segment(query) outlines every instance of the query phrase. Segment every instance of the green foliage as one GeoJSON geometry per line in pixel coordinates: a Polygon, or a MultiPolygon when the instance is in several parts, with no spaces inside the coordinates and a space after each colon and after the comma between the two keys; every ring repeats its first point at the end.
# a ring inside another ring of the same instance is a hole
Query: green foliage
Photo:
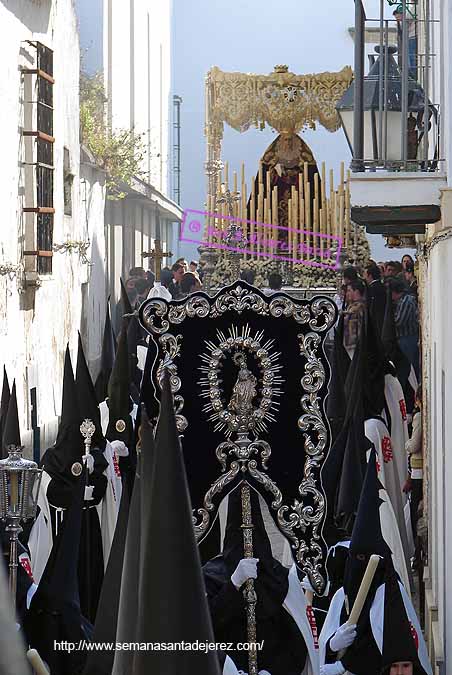
{"type": "Polygon", "coordinates": [[[108,198],[115,200],[122,199],[128,194],[121,189],[122,185],[131,186],[134,177],[143,177],[142,165],[145,154],[144,134],[136,134],[133,130],[125,129],[111,130],[106,123],[105,106],[107,101],[102,76],[98,74],[90,76],[81,70],[80,77],[80,131],[81,141],[93,155],[98,166],[107,172],[107,180],[108,198]]]}

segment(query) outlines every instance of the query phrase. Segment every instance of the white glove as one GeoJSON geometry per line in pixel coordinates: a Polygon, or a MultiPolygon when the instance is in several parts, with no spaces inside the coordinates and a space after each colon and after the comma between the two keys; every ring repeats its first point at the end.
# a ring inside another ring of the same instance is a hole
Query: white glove
{"type": "Polygon", "coordinates": [[[83,463],[88,467],[88,470],[89,474],[93,473],[94,467],[94,457],[90,454],[86,454],[82,456],[83,463]]]}
{"type": "Polygon", "coordinates": [[[257,576],[257,564],[259,561],[259,559],[253,558],[247,558],[241,560],[238,564],[236,569],[232,575],[231,580],[237,590],[242,586],[244,582],[251,578],[256,580],[257,576]]]}
{"type": "Polygon", "coordinates": [[[340,661],[330,664],[326,664],[320,667],[320,675],[342,675],[346,672],[345,669],[340,661]]]}
{"type": "Polygon", "coordinates": [[[94,486],[86,486],[85,489],[84,499],[85,501],[89,501],[93,499],[93,494],[94,486]]]}
{"type": "Polygon", "coordinates": [[[330,641],[330,647],[332,651],[337,652],[347,648],[352,644],[356,637],[356,625],[349,625],[345,623],[338,629],[330,641]]]}
{"type": "Polygon", "coordinates": [[[115,440],[110,442],[111,445],[114,451],[117,455],[122,457],[126,457],[129,455],[129,451],[127,447],[123,441],[117,440],[115,440]]]}

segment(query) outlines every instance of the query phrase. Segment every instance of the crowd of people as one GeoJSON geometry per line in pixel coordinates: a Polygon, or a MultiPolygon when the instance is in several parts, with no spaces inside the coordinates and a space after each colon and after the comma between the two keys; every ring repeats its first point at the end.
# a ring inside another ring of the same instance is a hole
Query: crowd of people
{"type": "Polygon", "coordinates": [[[418,288],[413,257],[407,254],[400,261],[377,262],[370,260],[363,271],[349,265],[343,271],[343,282],[340,294],[335,298],[344,321],[343,346],[351,357],[360,338],[363,323],[367,310],[381,339],[382,343],[394,365],[404,394],[409,424],[412,429],[412,439],[406,444],[410,460],[409,474],[403,490],[411,493],[411,521],[415,538],[419,504],[422,499],[421,403],[422,397],[419,384],[420,374],[420,342],[418,296],[418,288]]]}
{"type": "MultiPolygon", "coordinates": [[[[180,258],[170,267],[166,266],[161,271],[161,276],[160,283],[170,292],[172,299],[178,300],[197,290],[201,289],[203,273],[202,263],[192,260],[189,264],[185,258],[180,258]]],[[[155,277],[154,273],[151,269],[147,271],[142,267],[135,267],[129,270],[129,275],[125,283],[127,294],[131,305],[133,309],[137,309],[148,297],[150,291],[154,285],[155,277]]],[[[118,305],[118,313],[120,309],[118,305]]]]}
{"type": "MultiPolygon", "coordinates": [[[[344,269],[341,293],[336,299],[339,308],[344,314],[346,348],[353,348],[357,341],[366,304],[384,343],[390,338],[389,332],[394,325],[398,346],[414,370],[415,376],[419,379],[420,368],[418,290],[414,262],[410,255],[404,255],[401,262],[395,261],[377,263],[371,260],[363,271],[351,266],[344,269]]],[[[405,383],[409,376],[410,371],[404,375],[402,385],[405,389],[405,383]]]]}
{"type": "MultiPolygon", "coordinates": [[[[202,289],[202,283],[204,275],[203,262],[192,260],[189,264],[185,258],[180,258],[170,267],[166,266],[162,269],[160,282],[169,292],[173,300],[182,300],[192,293],[202,289]]],[[[153,271],[147,271],[142,267],[135,267],[130,270],[125,286],[132,309],[137,309],[147,299],[154,284],[155,277],[153,271]]],[[[268,288],[264,289],[265,294],[269,294],[281,290],[283,282],[282,276],[277,271],[268,275],[268,288]]],[[[251,268],[245,268],[241,273],[240,278],[250,284],[254,285],[255,273],[251,268]]],[[[119,326],[121,309],[118,302],[117,314],[119,326]]]]}
{"type": "MultiPolygon", "coordinates": [[[[277,548],[270,510],[256,487],[250,486],[249,507],[253,531],[253,558],[244,556],[243,489],[248,477],[236,484],[218,507],[217,548],[201,559],[193,532],[192,514],[169,377],[164,374],[156,434],[151,426],[155,401],[148,379],[154,352],[143,344],[136,308],[148,295],[152,277],[141,268],[132,269],[120,297],[121,331],[115,336],[107,310],[103,340],[101,371],[92,382],[80,338],[75,372],[68,347],[65,357],[61,416],[56,443],[44,452],[36,521],[21,533],[16,600],[19,662],[8,670],[3,668],[0,652],[0,672],[28,675],[22,644],[36,650],[53,675],[140,675],[146,672],[201,672],[207,675],[246,675],[251,672],[269,675],[432,675],[422,631],[411,598],[419,507],[423,494],[422,393],[418,385],[418,313],[413,259],[406,255],[401,263],[368,264],[364,270],[345,267],[341,292],[336,298],[340,309],[330,361],[331,375],[326,403],[331,439],[322,469],[325,512],[322,534],[328,578],[320,588],[316,569],[296,567],[288,542],[277,548]],[[199,653],[115,650],[108,645],[201,640],[231,645],[228,655],[222,647],[205,655],[199,653]],[[258,669],[251,670],[249,652],[238,648],[249,640],[247,606],[250,578],[254,583],[256,634],[263,647],[257,655],[258,669]],[[80,423],[91,418],[95,430],[88,453],[80,432],[80,423]],[[375,565],[358,613],[362,584],[373,558],[375,565]],[[56,648],[61,641],[85,646],[73,652],[56,648]],[[98,650],[85,647],[96,643],[103,646],[98,650]],[[145,352],[144,360],[139,358],[140,346],[145,352]]],[[[10,445],[21,446],[15,385],[10,389],[5,370],[0,409],[3,455],[10,445]]],[[[182,298],[202,286],[196,263],[180,259],[167,271],[167,287],[172,296],[182,298]]],[[[268,278],[268,295],[281,290],[282,277],[274,272],[268,278]]],[[[8,564],[9,536],[3,529],[4,560],[8,564]]],[[[247,269],[241,279],[253,283],[247,269]]]]}

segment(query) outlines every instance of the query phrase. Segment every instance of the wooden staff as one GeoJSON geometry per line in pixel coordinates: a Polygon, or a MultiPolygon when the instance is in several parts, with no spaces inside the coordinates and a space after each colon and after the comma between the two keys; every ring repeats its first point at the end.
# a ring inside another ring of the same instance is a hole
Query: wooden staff
{"type": "MultiPolygon", "coordinates": [[[[305,186],[305,218],[306,228],[307,232],[312,233],[311,214],[311,187],[309,181],[305,186]]],[[[308,251],[307,256],[309,256],[309,247],[311,246],[313,237],[312,238],[312,234],[308,234],[306,238],[306,242],[308,247],[308,251]]]]}
{"type": "MultiPolygon", "coordinates": [[[[235,170],[233,173],[233,189],[234,197],[237,195],[238,191],[238,182],[237,173],[235,170]]],[[[234,198],[233,206],[233,212],[232,214],[235,219],[239,216],[238,209],[238,203],[234,198]]]]}
{"type": "Polygon", "coordinates": [[[263,240],[263,249],[264,253],[267,253],[268,243],[268,229],[267,225],[269,224],[268,211],[268,200],[266,196],[264,197],[263,216],[262,236],[263,240]]]}
{"type": "MultiPolygon", "coordinates": [[[[241,188],[241,214],[242,224],[241,222],[242,236],[245,243],[248,237],[247,212],[247,188],[246,183],[242,180],[241,188]]],[[[242,164],[242,179],[244,179],[244,169],[242,164]]],[[[247,254],[248,253],[244,252],[244,259],[247,260],[247,254]]]]}
{"type": "Polygon", "coordinates": [[[251,238],[250,247],[250,251],[253,253],[255,250],[254,235],[255,237],[255,225],[254,221],[256,220],[255,185],[254,179],[252,179],[251,187],[250,204],[250,240],[251,238]]]}
{"type": "Polygon", "coordinates": [[[314,176],[314,232],[318,232],[318,229],[316,230],[316,224],[318,228],[319,220],[319,215],[318,213],[320,206],[319,179],[319,175],[317,172],[314,176]]]}
{"type": "MultiPolygon", "coordinates": [[[[353,606],[349,616],[346,622],[347,625],[356,625],[358,621],[378,566],[381,557],[373,553],[370,558],[368,563],[353,606]]],[[[346,650],[342,650],[338,655],[337,660],[340,660],[344,654],[346,650]]]]}
{"type": "Polygon", "coordinates": [[[305,228],[305,200],[302,198],[300,198],[299,203],[299,228],[300,232],[299,233],[299,259],[304,261],[305,257],[304,250],[303,250],[305,242],[305,235],[303,231],[305,228]]]}
{"type": "Polygon", "coordinates": [[[332,208],[332,224],[333,232],[335,236],[338,236],[339,232],[338,231],[338,223],[337,204],[338,200],[337,193],[336,190],[333,195],[332,208]]]}
{"type": "Polygon", "coordinates": [[[34,672],[38,675],[49,675],[49,671],[46,667],[44,663],[36,649],[29,649],[26,655],[28,660],[32,667],[34,672]]]}
{"type": "Polygon", "coordinates": [[[329,208],[330,212],[329,229],[329,234],[332,235],[334,234],[333,223],[333,214],[334,194],[335,190],[334,185],[334,172],[332,168],[330,171],[330,191],[329,208]]]}
{"type": "Polygon", "coordinates": [[[345,198],[343,194],[341,194],[339,198],[339,236],[342,237],[342,241],[343,245],[345,244],[344,231],[344,224],[345,202],[345,198]]]}
{"type": "MultiPolygon", "coordinates": [[[[322,162],[322,169],[321,190],[320,207],[323,212],[326,208],[326,167],[325,162],[322,162]]],[[[325,225],[325,222],[321,218],[321,232],[325,234],[325,229],[322,229],[325,225]]]]}
{"type": "MultiPolygon", "coordinates": [[[[247,642],[254,644],[254,649],[250,648],[248,652],[248,669],[249,675],[258,675],[257,653],[255,645],[257,641],[256,630],[256,614],[255,614],[257,599],[253,579],[249,579],[245,582],[243,594],[246,607],[247,629],[247,642]]],[[[246,482],[241,489],[242,519],[244,558],[254,558],[253,545],[253,528],[251,506],[250,486],[246,482]]]]}
{"type": "Polygon", "coordinates": [[[288,229],[287,234],[287,240],[288,248],[287,250],[288,254],[289,259],[293,253],[292,234],[292,199],[289,197],[287,207],[287,225],[288,229]]]}
{"type": "MultiPolygon", "coordinates": [[[[310,231],[311,219],[311,193],[309,179],[308,164],[309,163],[305,162],[303,168],[304,197],[305,203],[305,217],[304,219],[307,231],[310,231]]],[[[308,234],[306,238],[306,243],[309,248],[311,238],[308,234]]]]}
{"type": "Polygon", "coordinates": [[[273,226],[272,231],[272,237],[275,243],[273,245],[272,250],[274,254],[279,252],[278,245],[278,197],[277,186],[274,186],[272,193],[272,222],[273,226]]]}
{"type": "Polygon", "coordinates": [[[257,253],[261,253],[262,244],[261,240],[262,236],[263,209],[264,190],[263,183],[260,182],[258,185],[258,198],[257,223],[256,229],[257,231],[257,245],[256,249],[257,253]]]}
{"type": "MultiPolygon", "coordinates": [[[[320,222],[320,232],[323,234],[325,231],[325,216],[324,218],[325,211],[323,207],[320,210],[319,214],[320,222]]],[[[321,253],[319,262],[323,262],[323,257],[324,245],[325,241],[323,236],[319,236],[320,244],[320,251],[321,253]]]]}
{"type": "Polygon", "coordinates": [[[297,233],[298,225],[298,193],[295,186],[292,186],[292,205],[293,207],[292,224],[293,231],[292,235],[293,253],[293,258],[294,262],[298,260],[298,252],[297,248],[298,244],[298,231],[297,233]]]}
{"type": "Polygon", "coordinates": [[[350,218],[351,214],[351,206],[350,183],[350,175],[351,177],[350,171],[348,171],[347,178],[345,194],[345,224],[346,232],[345,247],[348,248],[350,239],[351,229],[351,222],[350,218]]]}

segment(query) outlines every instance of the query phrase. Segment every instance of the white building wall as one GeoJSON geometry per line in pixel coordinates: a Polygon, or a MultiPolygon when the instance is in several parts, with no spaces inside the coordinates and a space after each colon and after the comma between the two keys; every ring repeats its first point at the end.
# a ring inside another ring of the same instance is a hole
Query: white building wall
{"type": "Polygon", "coordinates": [[[103,61],[110,120],[113,128],[132,129],[142,136],[146,146],[146,155],[143,162],[144,179],[164,194],[168,194],[169,138],[169,120],[171,81],[171,18],[172,0],[104,0],[104,29],[103,33],[104,47],[103,61]]]}
{"type": "MultiPolygon", "coordinates": [[[[24,227],[22,209],[25,204],[24,191],[23,145],[20,127],[23,119],[22,78],[20,67],[27,64],[33,51],[25,41],[37,40],[54,51],[54,137],[54,243],[85,240],[88,236],[102,248],[103,217],[91,219],[88,234],[85,208],[80,194],[79,101],[79,46],[75,14],[71,2],[9,0],[0,2],[0,24],[2,31],[2,53],[3,75],[0,79],[0,99],[2,103],[2,161],[0,165],[0,198],[3,205],[3,224],[0,230],[0,262],[24,263],[21,255],[24,227]],[[63,177],[63,147],[69,148],[71,169],[74,176],[72,192],[72,217],[64,216],[63,177]]],[[[77,336],[82,314],[82,284],[86,284],[92,297],[99,292],[101,299],[105,294],[104,288],[89,283],[92,268],[82,264],[76,253],[54,253],[52,275],[41,277],[41,286],[37,289],[28,287],[25,292],[19,293],[17,281],[0,277],[0,369],[5,363],[10,380],[16,379],[19,411],[24,442],[30,447],[30,388],[37,387],[38,423],[41,427],[41,450],[53,441],[56,419],[60,412],[64,352],[68,341],[73,349],[74,361],[77,336]]],[[[96,197],[103,205],[103,194],[96,197]]],[[[102,301],[93,300],[99,307],[102,301]]]]}
{"type": "Polygon", "coordinates": [[[422,260],[422,266],[425,271],[422,314],[423,326],[424,417],[426,429],[425,446],[425,485],[424,494],[428,509],[429,547],[426,592],[426,631],[435,672],[444,675],[452,671],[452,578],[449,571],[452,558],[452,513],[451,508],[452,462],[452,419],[450,413],[452,398],[451,352],[452,336],[452,316],[447,305],[452,287],[452,145],[452,47],[452,3],[441,0],[431,0],[431,18],[436,22],[431,25],[432,43],[432,83],[431,100],[441,105],[441,158],[445,160],[442,165],[448,187],[441,191],[441,222],[428,227],[427,242],[439,237],[422,260]]]}
{"type": "Polygon", "coordinates": [[[452,420],[449,413],[452,400],[452,382],[450,368],[450,346],[452,334],[452,314],[445,309],[444,289],[452,289],[452,238],[432,247],[428,260],[425,288],[423,343],[424,347],[425,401],[424,419],[427,427],[425,473],[429,531],[429,556],[427,594],[427,634],[431,634],[430,646],[433,655],[442,661],[440,673],[448,673],[452,665],[452,579],[450,573],[450,562],[452,558],[452,513],[450,507],[450,487],[452,483],[452,420]]]}

